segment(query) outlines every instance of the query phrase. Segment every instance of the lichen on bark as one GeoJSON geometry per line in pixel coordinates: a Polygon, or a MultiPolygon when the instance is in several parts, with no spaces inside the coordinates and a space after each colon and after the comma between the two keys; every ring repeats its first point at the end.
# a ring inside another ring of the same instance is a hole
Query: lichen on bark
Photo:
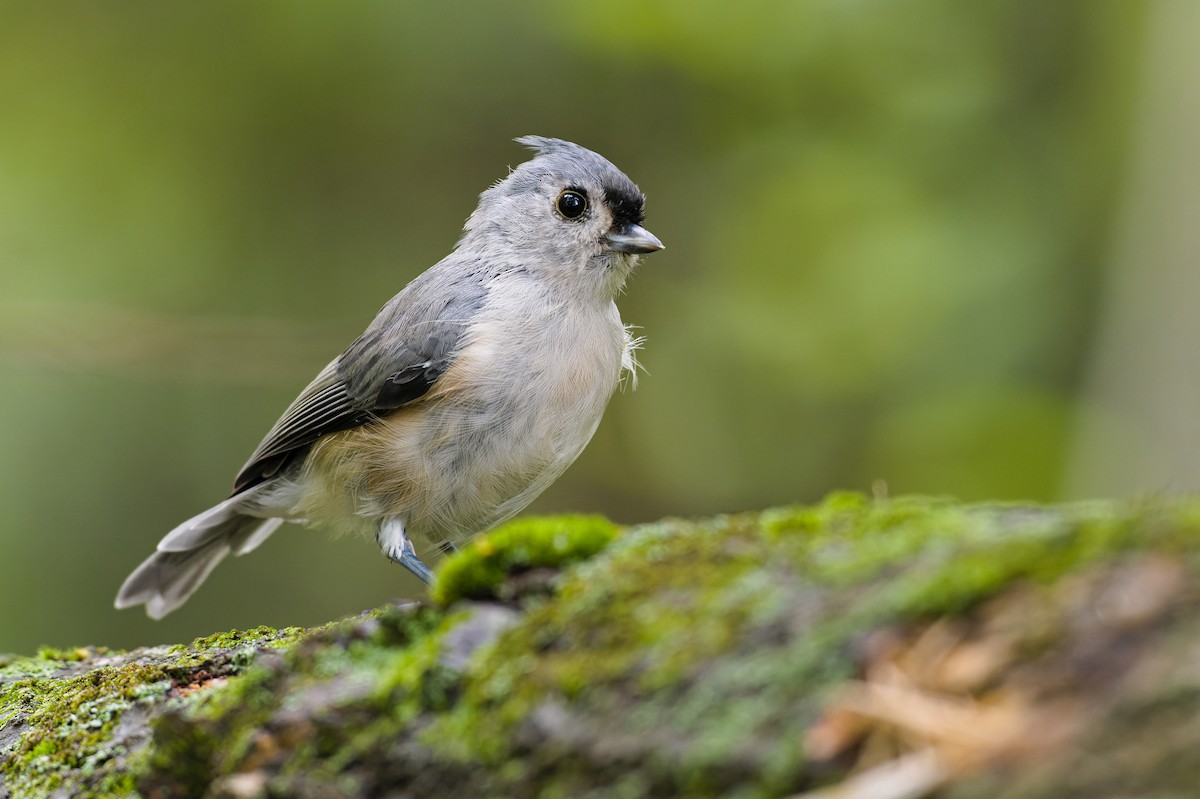
{"type": "Polygon", "coordinates": [[[386,607],[317,629],[223,633],[185,646],[116,653],[87,649],[0,662],[0,796],[294,796],[781,797],[839,789],[843,796],[1102,796],[1141,791],[1185,795],[1200,779],[1190,751],[1200,744],[1200,672],[1195,641],[1200,640],[1200,501],[1162,500],[1044,506],[958,503],[944,499],[836,494],[819,503],[694,521],[669,520],[622,530],[592,516],[518,521],[472,543],[445,566],[433,600],[386,607]]]}

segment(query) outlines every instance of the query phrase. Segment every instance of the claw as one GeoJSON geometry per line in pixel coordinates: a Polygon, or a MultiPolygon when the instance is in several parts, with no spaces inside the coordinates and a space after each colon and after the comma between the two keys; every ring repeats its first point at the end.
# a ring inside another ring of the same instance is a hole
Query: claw
{"type": "Polygon", "coordinates": [[[393,520],[382,527],[380,531],[381,544],[385,539],[390,539],[391,546],[385,546],[384,551],[389,559],[407,569],[427,585],[433,583],[433,573],[418,557],[410,540],[404,533],[402,524],[397,520],[393,520]]]}
{"type": "Polygon", "coordinates": [[[406,538],[405,545],[397,556],[389,554],[389,558],[407,569],[426,584],[433,584],[433,573],[418,557],[410,542],[406,538]]]}

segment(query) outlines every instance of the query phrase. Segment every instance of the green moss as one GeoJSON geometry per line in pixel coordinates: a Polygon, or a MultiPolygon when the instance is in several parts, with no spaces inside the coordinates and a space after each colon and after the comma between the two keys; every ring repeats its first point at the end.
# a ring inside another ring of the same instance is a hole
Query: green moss
{"type": "Polygon", "coordinates": [[[290,644],[305,632],[302,628],[291,627],[278,630],[264,625],[250,630],[234,630],[196,639],[188,646],[192,651],[205,652],[214,649],[233,649],[245,646],[261,646],[280,647],[290,644]]]}
{"type": "MultiPolygon", "coordinates": [[[[50,675],[60,671],[64,665],[61,661],[45,660],[39,657],[31,658],[16,657],[6,661],[5,665],[0,666],[0,708],[4,708],[3,701],[6,689],[13,681],[50,675]]],[[[0,709],[0,718],[4,712],[0,709]]]]}
{"type": "Polygon", "coordinates": [[[280,631],[260,627],[250,631],[235,631],[195,641],[191,647],[175,647],[167,654],[148,654],[140,658],[92,647],[72,650],[40,649],[37,658],[14,659],[0,670],[0,725],[19,722],[28,728],[4,754],[0,768],[7,789],[17,796],[40,797],[63,791],[73,796],[128,796],[146,758],[138,752],[145,742],[145,734],[118,733],[119,721],[133,708],[154,715],[172,702],[186,705],[188,698],[169,699],[180,686],[196,692],[195,682],[236,674],[249,664],[259,651],[294,644],[302,631],[296,628],[280,631]]]}
{"type": "Polygon", "coordinates": [[[506,577],[512,574],[542,568],[559,568],[589,558],[605,548],[616,536],[620,528],[603,517],[578,515],[519,519],[476,538],[459,552],[451,556],[440,566],[431,593],[435,601],[444,607],[460,599],[500,598],[506,577]]]}
{"type": "MultiPolygon", "coordinates": [[[[131,760],[146,795],[202,795],[215,777],[252,770],[268,775],[270,795],[338,795],[346,785],[366,796],[398,783],[415,795],[437,795],[448,784],[464,795],[600,796],[602,784],[631,797],[670,795],[758,797],[794,794],[813,782],[800,741],[825,710],[826,692],[858,672],[860,641],[875,629],[970,613],[980,603],[1023,582],[1049,586],[1063,577],[1142,549],[1163,554],[1200,572],[1200,502],[1086,503],[1049,507],[958,504],[943,498],[905,497],[879,500],[843,492],[816,504],[694,521],[670,520],[625,530],[596,517],[521,520],[476,541],[441,567],[434,593],[442,607],[388,607],[311,631],[260,629],[201,638],[167,658],[148,698],[168,710],[155,721],[153,748],[131,760]],[[487,611],[516,624],[466,659],[443,660],[456,635],[487,611]],[[165,701],[163,681],[181,685],[198,670],[230,678],[165,701]],[[455,601],[515,595],[525,601],[490,607],[455,601]],[[553,568],[553,591],[528,592],[541,570],[553,568]]],[[[0,715],[16,703],[27,716],[38,700],[13,697],[79,678],[88,661],[72,661],[69,649],[0,666],[0,715]],[[23,668],[55,678],[5,682],[2,676],[23,668]]],[[[59,716],[45,716],[20,745],[44,795],[64,754],[59,716]]],[[[102,733],[73,762],[101,771],[120,754],[102,733]]],[[[98,731],[144,699],[117,693],[95,718],[98,731]]],[[[130,782],[129,770],[108,776],[130,782]]]]}
{"type": "Polygon", "coordinates": [[[95,648],[82,647],[66,650],[49,647],[40,647],[37,653],[37,657],[42,660],[61,663],[82,661],[95,654],[102,654],[108,651],[105,647],[95,648]]]}
{"type": "Polygon", "coordinates": [[[60,679],[29,679],[9,684],[4,699],[9,712],[27,711],[26,722],[30,728],[0,766],[9,787],[16,796],[39,796],[53,792],[78,771],[88,773],[91,783],[103,793],[122,779],[119,774],[108,772],[107,765],[123,748],[109,745],[111,731],[124,712],[140,703],[148,703],[172,687],[162,667],[135,663],[119,668],[101,667],[76,676],[60,679]]]}
{"type": "Polygon", "coordinates": [[[347,767],[392,744],[420,714],[446,707],[453,682],[439,662],[441,637],[462,614],[445,615],[432,608],[413,605],[402,607],[391,606],[310,632],[299,645],[281,652],[279,656],[256,664],[225,685],[199,695],[154,721],[154,745],[141,786],[149,793],[182,791],[201,796],[215,777],[244,770],[247,763],[262,760],[264,741],[286,740],[291,742],[273,790],[288,796],[288,780],[303,773],[306,780],[342,780],[347,767]],[[343,689],[330,693],[322,687],[335,680],[343,689]]]}
{"type": "Polygon", "coordinates": [[[1200,542],[1195,503],[1145,508],[1083,503],[1050,509],[999,505],[963,506],[942,498],[907,497],[879,501],[857,494],[836,494],[817,506],[774,509],[761,514],[720,517],[699,523],[669,522],[633,528],[602,554],[564,574],[555,599],[532,608],[524,622],[488,653],[464,683],[464,700],[427,727],[422,739],[447,757],[499,766],[519,756],[512,742],[545,703],[571,708],[595,738],[644,735],[669,740],[671,791],[687,791],[740,762],[767,785],[793,785],[804,768],[801,747],[778,747],[778,740],[799,740],[820,712],[822,689],[854,673],[850,642],[876,626],[965,611],[1018,580],[1051,581],[1092,562],[1138,548],[1186,553],[1200,542]]]}

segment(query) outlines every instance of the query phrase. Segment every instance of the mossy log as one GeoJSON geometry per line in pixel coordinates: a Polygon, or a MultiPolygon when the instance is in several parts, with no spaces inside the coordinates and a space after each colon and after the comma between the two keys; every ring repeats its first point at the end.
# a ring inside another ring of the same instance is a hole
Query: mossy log
{"type": "Polygon", "coordinates": [[[591,517],[523,520],[481,538],[443,565],[431,600],[380,609],[319,628],[231,632],[177,646],[119,652],[90,648],[0,659],[0,797],[96,796],[191,797],[739,797],[1042,797],[1195,796],[1200,788],[1200,501],[1160,499],[1037,507],[838,494],[815,506],[621,528],[591,517]]]}

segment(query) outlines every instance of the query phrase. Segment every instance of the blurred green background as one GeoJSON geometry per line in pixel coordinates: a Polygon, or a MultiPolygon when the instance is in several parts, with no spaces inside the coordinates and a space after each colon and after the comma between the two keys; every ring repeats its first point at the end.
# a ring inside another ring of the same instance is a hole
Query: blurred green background
{"type": "Polygon", "coordinates": [[[1119,378],[1133,362],[1149,385],[1194,338],[1186,293],[1167,267],[1188,261],[1198,205],[1185,176],[1194,173],[1195,71],[1199,4],[1070,0],[718,2],[707,0],[488,3],[142,2],[0,4],[0,651],[90,643],[120,646],[176,641],[234,626],[315,624],[421,590],[373,546],[288,526],[251,557],[226,561],[185,607],[160,624],[110,607],[118,585],[170,527],[224,497],[233,475],[287,402],[410,279],[449,251],[479,192],[527,156],[510,139],[527,132],[573,139],[610,157],[648,193],[648,225],[669,249],[644,261],[620,306],[648,338],[639,390],[617,395],[590,449],[530,512],[597,511],[624,523],[812,500],[835,488],[944,493],[968,499],[1032,499],[1178,489],[1168,478],[1183,471],[1147,444],[1138,423],[1158,419],[1166,439],[1187,443],[1197,432],[1160,423],[1175,408],[1189,418],[1200,397],[1177,393],[1163,410],[1119,378]],[[1176,347],[1153,351],[1172,298],[1181,321],[1160,336],[1176,347]]]}

